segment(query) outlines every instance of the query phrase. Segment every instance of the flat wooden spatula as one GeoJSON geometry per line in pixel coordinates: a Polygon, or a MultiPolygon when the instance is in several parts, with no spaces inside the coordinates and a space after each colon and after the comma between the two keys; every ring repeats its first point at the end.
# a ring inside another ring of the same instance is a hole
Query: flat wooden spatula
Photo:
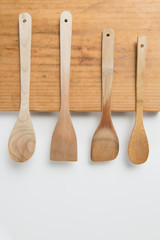
{"type": "Polygon", "coordinates": [[[32,23],[31,16],[27,13],[23,13],[19,15],[19,27],[20,49],[20,64],[21,86],[21,101],[20,112],[18,118],[10,136],[8,146],[9,152],[12,159],[17,162],[23,162],[29,159],[33,154],[35,149],[36,141],[35,135],[33,127],[31,120],[29,109],[29,102],[30,80],[30,68],[31,46],[31,35],[32,23]]]}
{"type": "Polygon", "coordinates": [[[54,131],[52,136],[50,154],[50,159],[56,161],[76,161],[77,159],[77,141],[75,132],[71,119],[69,111],[69,91],[70,73],[70,69],[71,47],[72,24],[72,16],[70,12],[65,11],[61,13],[60,20],[60,66],[61,88],[61,105],[59,117],[54,131]]]}
{"type": "Polygon", "coordinates": [[[139,38],[138,36],[137,55],[137,65],[136,86],[136,118],[134,127],[131,136],[129,143],[128,149],[128,153],[130,161],[136,164],[140,164],[144,163],[147,159],[149,154],[149,146],[148,141],[144,127],[143,120],[143,99],[144,79],[145,66],[146,48],[146,37],[144,36],[140,36],[139,38]]]}
{"type": "Polygon", "coordinates": [[[112,122],[111,115],[111,92],[112,88],[113,72],[113,67],[114,45],[114,31],[111,29],[106,29],[103,31],[102,46],[102,114],[100,123],[93,137],[91,149],[91,159],[94,161],[98,162],[111,160],[115,159],[119,151],[119,143],[117,135],[112,122]]]}

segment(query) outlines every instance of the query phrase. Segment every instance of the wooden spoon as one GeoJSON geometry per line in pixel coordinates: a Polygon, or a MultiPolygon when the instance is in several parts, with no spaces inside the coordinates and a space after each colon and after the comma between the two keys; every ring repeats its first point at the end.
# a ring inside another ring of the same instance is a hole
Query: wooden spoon
{"type": "Polygon", "coordinates": [[[145,67],[146,47],[146,38],[145,36],[142,36],[138,37],[137,58],[137,65],[136,86],[136,118],[134,127],[131,136],[128,148],[128,153],[130,161],[136,164],[140,164],[144,163],[147,159],[149,154],[149,146],[143,123],[143,93],[144,77],[145,67]]]}
{"type": "Polygon", "coordinates": [[[113,72],[113,66],[114,44],[114,31],[111,29],[106,29],[103,31],[102,48],[102,114],[100,123],[93,137],[91,149],[91,159],[96,162],[112,160],[115,159],[119,151],[119,143],[118,138],[111,119],[111,92],[112,88],[113,72]]]}
{"type": "Polygon", "coordinates": [[[30,78],[30,67],[31,45],[31,16],[27,13],[23,13],[19,15],[19,26],[20,48],[20,62],[21,84],[21,103],[19,116],[17,121],[12,131],[11,135],[9,139],[8,147],[10,155],[13,160],[17,162],[23,162],[29,159],[33,154],[35,149],[36,141],[35,135],[33,127],[31,120],[29,109],[29,100],[30,78]]]}
{"type": "Polygon", "coordinates": [[[61,13],[60,20],[60,64],[61,70],[60,68],[61,84],[61,105],[59,117],[58,121],[52,136],[50,154],[50,158],[51,160],[60,161],[76,161],[77,159],[77,143],[75,131],[73,126],[72,123],[69,111],[69,93],[70,71],[70,67],[71,49],[71,45],[72,23],[72,16],[70,12],[65,11],[61,13]]]}

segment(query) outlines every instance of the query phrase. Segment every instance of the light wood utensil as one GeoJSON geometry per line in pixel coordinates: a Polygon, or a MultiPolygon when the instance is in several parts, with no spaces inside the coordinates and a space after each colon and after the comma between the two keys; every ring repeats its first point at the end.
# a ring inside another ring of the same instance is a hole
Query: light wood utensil
{"type": "Polygon", "coordinates": [[[70,69],[71,47],[72,24],[72,16],[70,12],[65,11],[61,13],[60,20],[60,65],[61,87],[61,106],[58,121],[52,136],[50,154],[50,159],[56,161],[76,161],[77,159],[77,143],[75,131],[73,126],[72,123],[69,111],[69,91],[70,73],[70,69]]]}
{"type": "Polygon", "coordinates": [[[33,154],[35,149],[36,141],[35,135],[33,127],[31,120],[29,109],[29,102],[30,80],[30,69],[31,47],[31,33],[32,23],[31,16],[27,13],[21,13],[19,16],[19,27],[20,49],[20,65],[21,87],[21,103],[19,115],[15,125],[10,136],[8,145],[9,153],[12,159],[17,162],[24,162],[30,158],[33,154]]]}
{"type": "Polygon", "coordinates": [[[114,30],[110,29],[106,29],[103,31],[102,46],[102,111],[101,120],[99,125],[93,137],[91,149],[91,159],[94,161],[98,162],[111,160],[115,159],[119,151],[119,143],[117,135],[112,122],[111,115],[111,92],[112,88],[113,72],[113,68],[114,46],[114,30]]]}
{"type": "Polygon", "coordinates": [[[144,79],[145,66],[146,50],[146,37],[144,36],[140,36],[139,38],[138,36],[137,56],[137,65],[136,86],[136,118],[134,127],[131,136],[128,148],[128,153],[130,161],[136,164],[140,164],[144,163],[147,159],[149,154],[149,146],[148,141],[144,127],[143,120],[143,99],[144,79]]]}

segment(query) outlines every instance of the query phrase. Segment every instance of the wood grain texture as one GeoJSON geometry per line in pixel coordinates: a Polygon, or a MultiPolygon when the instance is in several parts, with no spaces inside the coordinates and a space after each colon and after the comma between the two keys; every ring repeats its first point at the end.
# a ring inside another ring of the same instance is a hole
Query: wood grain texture
{"type": "Polygon", "coordinates": [[[144,111],[155,111],[160,110],[160,73],[159,69],[160,57],[160,39],[159,35],[160,23],[159,19],[160,13],[160,0],[116,0],[112,1],[104,0],[80,0],[56,0],[52,1],[48,0],[0,0],[0,102],[0,110],[19,110],[20,106],[20,88],[19,65],[18,15],[25,10],[31,14],[33,23],[32,28],[32,57],[31,66],[32,70],[31,75],[30,110],[39,111],[57,111],[60,109],[59,52],[59,17],[62,11],[67,10],[71,12],[73,20],[72,37],[71,77],[70,88],[70,110],[75,111],[101,111],[101,34],[104,28],[114,29],[115,33],[114,79],[112,91],[112,96],[111,109],[114,111],[135,111],[135,85],[136,63],[136,46],[137,36],[143,35],[147,36],[147,52],[144,91],[144,111]]]}
{"type": "Polygon", "coordinates": [[[137,65],[136,86],[136,118],[134,127],[131,136],[128,148],[128,152],[129,158],[133,163],[138,164],[144,163],[147,159],[149,154],[149,146],[148,141],[144,127],[143,122],[143,107],[144,99],[143,101],[144,83],[145,64],[146,54],[147,42],[145,36],[140,36],[139,38],[138,36],[137,51],[137,65]]]}
{"type": "Polygon", "coordinates": [[[119,151],[119,143],[117,135],[112,122],[111,115],[111,103],[112,85],[113,79],[114,45],[114,30],[110,29],[105,29],[104,31],[103,29],[102,42],[102,114],[100,123],[94,135],[92,140],[91,153],[91,159],[98,162],[102,161],[106,161],[115,159],[119,151]]]}
{"type": "Polygon", "coordinates": [[[23,162],[27,160],[33,155],[35,148],[36,142],[35,135],[33,127],[31,120],[29,109],[29,102],[30,80],[30,69],[31,47],[31,35],[32,27],[31,16],[27,13],[23,13],[19,15],[19,27],[20,49],[20,64],[21,86],[21,101],[20,112],[18,118],[14,127],[11,134],[8,145],[9,152],[12,159],[17,162],[23,162]]]}
{"type": "Polygon", "coordinates": [[[50,159],[56,161],[76,161],[77,159],[77,141],[75,132],[71,119],[69,111],[69,96],[70,74],[70,70],[71,48],[72,26],[72,16],[70,12],[67,11],[63,11],[60,17],[60,67],[61,89],[61,105],[59,117],[54,131],[52,136],[50,154],[50,159]]]}

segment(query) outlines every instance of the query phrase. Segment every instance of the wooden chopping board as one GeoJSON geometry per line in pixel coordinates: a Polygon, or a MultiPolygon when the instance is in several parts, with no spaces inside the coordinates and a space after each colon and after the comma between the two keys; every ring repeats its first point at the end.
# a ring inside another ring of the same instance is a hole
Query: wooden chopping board
{"type": "Polygon", "coordinates": [[[18,0],[0,0],[0,110],[19,110],[20,102],[19,47],[18,16],[21,12],[29,12],[32,16],[32,41],[31,64],[30,105],[30,110],[39,111],[58,111],[60,106],[60,87],[59,64],[59,18],[62,11],[67,10],[72,13],[73,21],[71,64],[70,103],[70,110],[75,111],[101,111],[101,42],[102,30],[106,28],[113,28],[115,32],[114,74],[112,94],[112,102],[111,107],[113,111],[135,111],[135,82],[136,50],[137,36],[142,35],[147,36],[147,46],[146,67],[144,93],[144,111],[160,111],[160,0],[99,0],[18,0]]]}

